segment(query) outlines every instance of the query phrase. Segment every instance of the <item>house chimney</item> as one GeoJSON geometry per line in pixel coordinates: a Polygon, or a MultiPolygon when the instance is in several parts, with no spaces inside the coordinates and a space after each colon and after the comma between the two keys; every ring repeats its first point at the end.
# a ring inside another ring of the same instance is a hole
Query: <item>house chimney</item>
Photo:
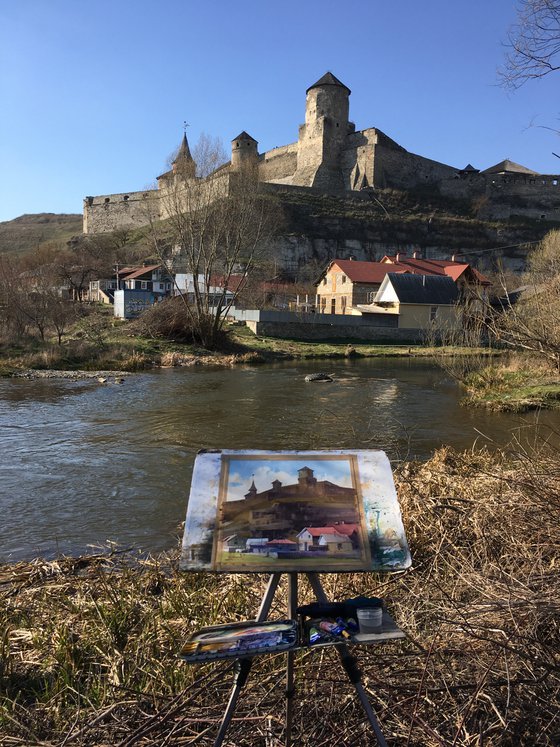
{"type": "Polygon", "coordinates": [[[414,259],[422,258],[421,257],[421,251],[417,250],[414,250],[412,255],[414,259]]]}
{"type": "Polygon", "coordinates": [[[400,257],[401,257],[400,253],[397,253],[395,256],[395,261],[398,263],[400,261],[400,257]]]}

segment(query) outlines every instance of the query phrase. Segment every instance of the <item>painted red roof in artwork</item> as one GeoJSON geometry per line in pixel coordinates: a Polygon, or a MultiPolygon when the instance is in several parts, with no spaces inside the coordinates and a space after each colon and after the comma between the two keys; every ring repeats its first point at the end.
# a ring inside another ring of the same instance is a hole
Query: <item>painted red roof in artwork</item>
{"type": "Polygon", "coordinates": [[[286,539],[278,539],[274,540],[270,540],[267,544],[268,545],[296,545],[297,543],[293,541],[286,539]]]}
{"type": "Polygon", "coordinates": [[[339,524],[341,525],[318,527],[306,527],[305,529],[313,536],[319,536],[327,534],[334,535],[338,534],[344,536],[349,536],[358,530],[358,525],[354,524],[339,524]]]}

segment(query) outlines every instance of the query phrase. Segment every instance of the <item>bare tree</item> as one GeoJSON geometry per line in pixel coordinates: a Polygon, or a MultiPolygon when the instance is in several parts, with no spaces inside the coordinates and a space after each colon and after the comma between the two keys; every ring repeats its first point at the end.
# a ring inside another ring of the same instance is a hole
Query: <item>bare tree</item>
{"type": "MultiPolygon", "coordinates": [[[[6,332],[12,332],[15,338],[22,337],[34,330],[44,342],[50,329],[56,331],[59,346],[69,325],[76,317],[74,304],[64,298],[56,263],[51,261],[33,266],[28,260],[11,262],[5,258],[0,258],[0,313],[6,332]]],[[[42,259],[44,260],[52,256],[43,254],[42,259]]]]}
{"type": "Polygon", "coordinates": [[[179,263],[189,279],[188,286],[180,292],[190,320],[190,326],[197,340],[206,347],[215,347],[224,324],[226,315],[234,300],[237,290],[231,281],[234,274],[249,274],[265,253],[266,242],[279,226],[280,212],[274,198],[260,190],[256,175],[252,169],[231,172],[227,167],[220,167],[224,150],[214,141],[204,137],[195,152],[198,159],[196,173],[203,176],[193,176],[192,160],[185,163],[175,161],[173,178],[162,193],[158,215],[152,211],[148,217],[153,251],[169,272],[179,263]],[[171,248],[174,252],[173,263],[170,252],[171,248]]]}
{"type": "Polygon", "coordinates": [[[513,299],[511,294],[506,294],[498,307],[488,308],[485,320],[488,333],[500,343],[514,350],[523,350],[533,353],[551,362],[560,372],[560,263],[558,258],[560,249],[560,231],[556,230],[549,233],[529,258],[524,290],[517,299],[513,299]]]}
{"type": "Polygon", "coordinates": [[[517,20],[508,33],[507,52],[504,66],[499,70],[500,77],[506,87],[517,89],[529,80],[543,77],[560,69],[560,0],[520,0],[517,9],[517,20]]]}

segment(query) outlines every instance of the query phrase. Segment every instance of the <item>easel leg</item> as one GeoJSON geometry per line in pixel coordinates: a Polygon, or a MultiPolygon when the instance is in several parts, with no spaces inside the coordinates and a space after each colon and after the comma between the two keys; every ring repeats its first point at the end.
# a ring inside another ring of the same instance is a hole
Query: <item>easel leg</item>
{"type": "MultiPolygon", "coordinates": [[[[295,694],[294,675],[294,652],[290,650],[287,654],[286,681],[286,717],[285,740],[285,747],[291,747],[292,738],[293,703],[295,694]]],[[[287,613],[289,619],[296,619],[298,602],[298,578],[295,572],[288,573],[288,596],[287,613]]]]}
{"type": "MultiPolygon", "coordinates": [[[[240,659],[236,664],[236,673],[233,687],[231,691],[230,696],[216,739],[214,743],[214,747],[221,747],[235,710],[240,693],[246,682],[252,666],[252,659],[240,659]]],[[[275,573],[271,575],[256,618],[259,623],[266,620],[277,588],[280,580],[280,574],[275,573]]]]}
{"type": "MultiPolygon", "coordinates": [[[[357,660],[350,652],[346,644],[341,644],[336,646],[337,652],[349,679],[356,691],[358,696],[376,736],[379,747],[388,747],[375,713],[368,699],[361,680],[361,673],[357,665],[357,660]]],[[[326,603],[329,601],[320,581],[317,573],[310,573],[306,574],[315,595],[318,601],[326,603]]]]}

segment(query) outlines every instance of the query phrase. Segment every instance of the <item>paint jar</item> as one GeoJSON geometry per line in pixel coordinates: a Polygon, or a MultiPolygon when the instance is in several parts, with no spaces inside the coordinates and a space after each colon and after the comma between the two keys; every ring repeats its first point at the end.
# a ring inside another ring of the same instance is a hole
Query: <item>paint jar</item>
{"type": "Polygon", "coordinates": [[[369,633],[382,633],[382,616],[383,612],[381,607],[371,607],[369,608],[362,608],[357,610],[357,616],[360,633],[366,634],[369,633]]]}

